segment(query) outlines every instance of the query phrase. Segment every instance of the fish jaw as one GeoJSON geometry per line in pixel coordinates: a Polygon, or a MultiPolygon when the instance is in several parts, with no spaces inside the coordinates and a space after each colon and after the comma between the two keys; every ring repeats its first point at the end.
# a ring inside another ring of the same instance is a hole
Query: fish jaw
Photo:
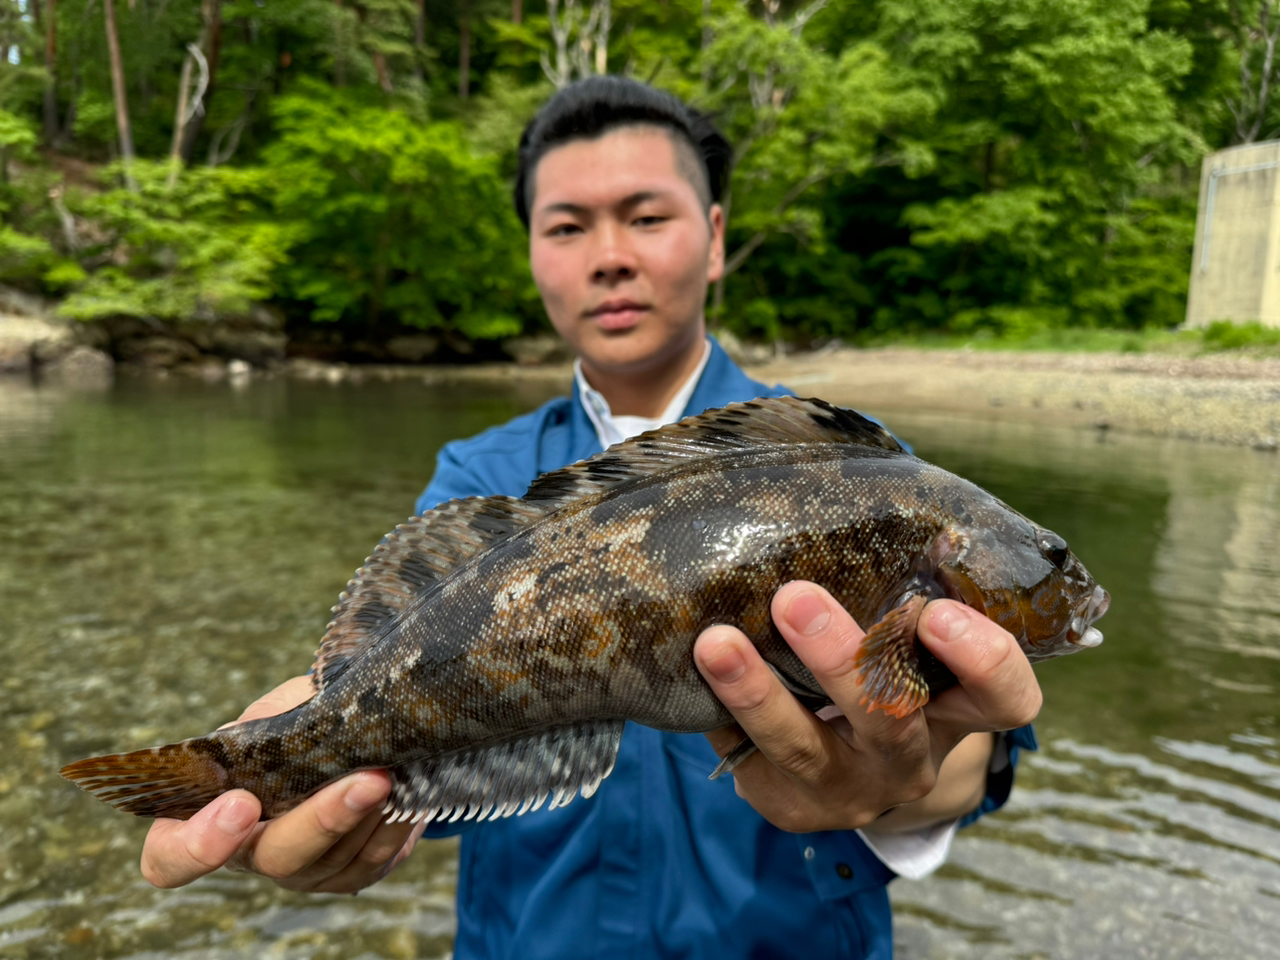
{"type": "Polygon", "coordinates": [[[1099,585],[1095,585],[1093,592],[1080,605],[1071,623],[1066,639],[1071,644],[1070,651],[1095,647],[1103,643],[1103,633],[1092,624],[1104,615],[1109,608],[1111,599],[1107,591],[1099,585]]]}

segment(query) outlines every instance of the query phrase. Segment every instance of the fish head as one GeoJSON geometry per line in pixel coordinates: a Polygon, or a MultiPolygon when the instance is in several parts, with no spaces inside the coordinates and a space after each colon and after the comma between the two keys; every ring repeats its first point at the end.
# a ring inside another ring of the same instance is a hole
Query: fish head
{"type": "Polygon", "coordinates": [[[1062,537],[1014,513],[999,523],[972,530],[947,531],[948,548],[939,559],[937,578],[948,595],[984,613],[1011,633],[1031,661],[1045,660],[1099,645],[1104,637],[1094,624],[1110,606],[1110,594],[1096,582],[1062,537]]]}

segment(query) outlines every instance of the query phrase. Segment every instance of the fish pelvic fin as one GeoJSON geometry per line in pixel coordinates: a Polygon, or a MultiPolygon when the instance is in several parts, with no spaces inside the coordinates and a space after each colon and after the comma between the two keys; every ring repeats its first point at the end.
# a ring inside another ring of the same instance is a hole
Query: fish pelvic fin
{"type": "Polygon", "coordinates": [[[750,737],[744,737],[723,757],[709,776],[708,780],[715,780],[725,774],[734,771],[740,764],[759,751],[750,737]]]}
{"type": "Polygon", "coordinates": [[[61,768],[61,775],[105,803],[141,817],[189,818],[228,788],[226,770],[198,745],[208,743],[207,737],[123,754],[97,756],[78,761],[61,768]]]}
{"type": "Polygon", "coordinates": [[[625,721],[607,719],[557,727],[523,738],[391,767],[392,791],[384,812],[390,814],[389,822],[476,821],[499,819],[539,809],[548,802],[551,809],[568,804],[575,796],[591,797],[614,767],[625,721]]]}
{"type": "Polygon", "coordinates": [[[920,615],[927,601],[923,595],[911,595],[904,603],[885,614],[865,635],[855,657],[855,667],[863,692],[860,702],[871,710],[879,709],[897,718],[903,718],[926,704],[930,697],[930,685],[921,667],[916,633],[920,615]]]}
{"type": "Polygon", "coordinates": [[[577,464],[545,474],[534,482],[523,499],[562,505],[591,495],[600,494],[621,483],[653,475],[688,461],[713,455],[797,444],[836,444],[862,446],[906,455],[900,443],[882,426],[854,412],[819,399],[763,398],[707,411],[613,445],[607,450],[577,464]]]}
{"type": "Polygon", "coordinates": [[[489,547],[543,517],[548,509],[510,497],[497,496],[453,500],[402,524],[386,535],[352,578],[333,610],[334,614],[316,654],[312,675],[318,690],[326,686],[380,639],[390,625],[448,574],[489,547]]]}

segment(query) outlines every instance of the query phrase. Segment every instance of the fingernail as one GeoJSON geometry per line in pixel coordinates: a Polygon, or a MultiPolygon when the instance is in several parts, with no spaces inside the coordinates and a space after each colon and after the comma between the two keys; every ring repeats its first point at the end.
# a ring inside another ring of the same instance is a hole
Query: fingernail
{"type": "Polygon", "coordinates": [[[746,669],[745,661],[741,654],[734,644],[726,640],[717,643],[710,654],[702,656],[702,663],[704,667],[714,678],[722,683],[733,683],[742,677],[746,669]]]}
{"type": "Polygon", "coordinates": [[[961,639],[969,632],[973,615],[969,608],[957,603],[939,603],[934,606],[930,614],[929,629],[937,639],[948,641],[956,641],[961,639]]]}
{"type": "Polygon", "coordinates": [[[816,592],[806,591],[793,598],[786,608],[784,615],[790,626],[802,635],[811,636],[825,628],[830,621],[831,615],[825,599],[816,592]]]}
{"type": "Polygon", "coordinates": [[[256,815],[249,803],[242,798],[237,797],[225,802],[215,817],[215,824],[221,831],[228,835],[235,836],[241,834],[251,826],[256,819],[256,815]]]}
{"type": "Polygon", "coordinates": [[[347,790],[344,796],[344,802],[351,811],[358,813],[365,813],[385,802],[385,795],[383,789],[377,782],[361,777],[347,790]]]}

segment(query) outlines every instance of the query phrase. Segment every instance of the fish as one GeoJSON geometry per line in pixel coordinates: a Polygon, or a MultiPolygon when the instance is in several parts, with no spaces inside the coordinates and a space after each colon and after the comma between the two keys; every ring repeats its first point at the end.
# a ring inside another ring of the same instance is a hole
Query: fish
{"type": "MultiPolygon", "coordinates": [[[[903,718],[958,681],[915,636],[921,609],[934,597],[960,600],[1008,630],[1033,662],[1096,646],[1110,598],[1061,539],[969,481],[909,454],[880,424],[822,400],[788,397],[733,404],[639,435],[579,463],[540,476],[522,497],[496,496],[451,500],[398,526],[381,541],[341,594],[314,660],[312,698],[283,714],[226,727],[195,739],[70,763],[60,773],[100,800],[138,816],[188,818],[225,791],[243,787],[261,800],[263,820],[279,816],[325,785],[356,770],[387,768],[392,780],[387,819],[420,822],[497,819],[591,796],[613,767],[626,721],[682,734],[705,732],[733,722],[693,664],[693,641],[711,624],[741,628],[787,688],[815,713],[832,702],[771,621],[770,600],[790,580],[810,580],[826,588],[867,630],[854,660],[866,708],[903,718]]],[[[732,767],[754,748],[745,740],[712,775],[732,767]]]]}

